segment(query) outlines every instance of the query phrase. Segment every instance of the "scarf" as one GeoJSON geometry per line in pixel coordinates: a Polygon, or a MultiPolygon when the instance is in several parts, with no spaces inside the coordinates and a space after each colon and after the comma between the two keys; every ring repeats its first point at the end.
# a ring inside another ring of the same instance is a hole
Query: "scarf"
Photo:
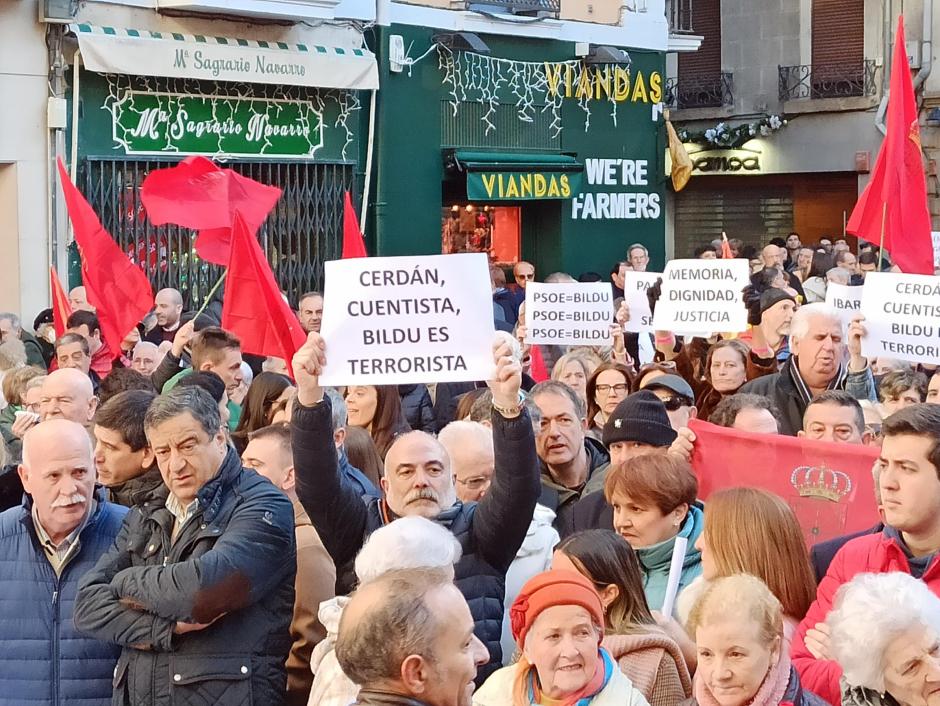
{"type": "MultiPolygon", "coordinates": [[[[800,374],[798,367],[798,356],[793,355],[789,358],[791,363],[790,370],[791,378],[804,404],[807,405],[812,401],[813,395],[800,374]]],[[[836,389],[841,390],[845,390],[845,382],[848,372],[844,363],[840,363],[835,375],[828,385],[826,390],[832,390],[836,389]]]]}
{"type": "MultiPolygon", "coordinates": [[[[757,692],[748,702],[748,706],[779,706],[789,686],[791,665],[789,656],[785,650],[781,648],[780,656],[776,664],[772,666],[757,692]]],[[[701,676],[702,672],[698,671],[693,679],[693,688],[695,700],[698,706],[719,706],[718,702],[709,690],[701,676]]]]}
{"type": "Polygon", "coordinates": [[[529,689],[530,704],[552,703],[561,706],[588,706],[595,696],[601,692],[608,684],[613,674],[615,669],[619,669],[608,652],[603,648],[599,648],[598,653],[602,660],[602,669],[596,669],[594,675],[587,685],[579,691],[560,700],[550,700],[542,695],[537,681],[535,668],[531,669],[529,689]]]}

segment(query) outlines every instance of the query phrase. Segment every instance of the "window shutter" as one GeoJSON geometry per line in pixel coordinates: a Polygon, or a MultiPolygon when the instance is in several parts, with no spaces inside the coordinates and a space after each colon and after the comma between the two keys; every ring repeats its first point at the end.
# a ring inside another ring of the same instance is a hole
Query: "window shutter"
{"type": "Polygon", "coordinates": [[[691,13],[692,19],[692,30],[694,34],[702,36],[703,40],[699,50],[692,52],[683,52],[678,55],[678,75],[682,78],[697,76],[713,77],[720,73],[722,67],[721,54],[721,9],[720,0],[693,0],[691,13]]]}
{"type": "Polygon", "coordinates": [[[815,68],[861,66],[864,59],[864,0],[813,0],[812,9],[812,63],[815,68]]]}

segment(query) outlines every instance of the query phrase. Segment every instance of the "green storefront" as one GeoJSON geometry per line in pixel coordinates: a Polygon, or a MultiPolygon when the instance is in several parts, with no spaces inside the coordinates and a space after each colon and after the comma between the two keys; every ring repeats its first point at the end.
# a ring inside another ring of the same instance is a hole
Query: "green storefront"
{"type": "Polygon", "coordinates": [[[362,188],[363,104],[368,105],[369,91],[318,84],[308,73],[315,71],[342,85],[369,87],[377,84],[374,57],[366,50],[193,35],[145,30],[115,30],[87,25],[73,25],[83,54],[78,83],[78,119],[75,125],[76,180],[108,230],[129,256],[145,270],[155,287],[179,287],[188,306],[197,308],[219,277],[222,269],[200,260],[193,249],[194,231],[170,225],[156,227],[148,221],[140,197],[141,182],[152,169],[169,166],[190,155],[203,155],[246,176],[282,188],[283,195],[259,234],[281,286],[293,300],[302,292],[322,286],[322,263],[340,256],[344,193],[362,188]]]}
{"type": "Polygon", "coordinates": [[[647,245],[654,267],[664,260],[664,129],[659,105],[662,98],[664,54],[629,50],[629,63],[587,63],[575,57],[576,46],[571,42],[480,34],[489,54],[430,47],[452,42],[452,35],[418,27],[395,25],[379,29],[374,46],[379,65],[381,86],[375,142],[375,180],[367,229],[374,248],[381,255],[430,254],[444,252],[487,251],[497,263],[532,260],[541,276],[557,269],[575,274],[594,270],[604,275],[634,241],[647,245]],[[413,58],[425,57],[399,72],[390,70],[387,51],[392,36],[399,35],[413,58]]]}

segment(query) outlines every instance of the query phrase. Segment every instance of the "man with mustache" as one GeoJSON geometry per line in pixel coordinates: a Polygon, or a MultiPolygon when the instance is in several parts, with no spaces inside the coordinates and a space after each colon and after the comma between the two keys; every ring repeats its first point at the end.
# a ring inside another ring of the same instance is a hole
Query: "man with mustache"
{"type": "Polygon", "coordinates": [[[80,579],[110,547],[121,527],[126,509],[106,501],[103,492],[95,493],[96,472],[89,435],[81,425],[65,419],[51,419],[31,428],[23,437],[23,462],[17,469],[26,493],[23,505],[0,513],[0,621],[4,626],[4,648],[0,653],[0,704],[44,703],[53,706],[78,703],[103,706],[111,703],[113,669],[121,650],[115,645],[79,634],[73,624],[73,607],[80,579]]]}
{"type": "Polygon", "coordinates": [[[532,425],[520,396],[521,366],[502,339],[494,347],[496,378],[488,383],[493,393],[492,419],[495,466],[490,489],[478,504],[458,501],[449,457],[437,438],[423,432],[412,432],[397,438],[387,453],[382,481],[383,497],[363,496],[339,471],[331,427],[331,406],[319,384],[319,376],[329,352],[325,341],[313,331],[292,361],[299,391],[291,422],[297,494],[337,567],[339,594],[350,591],[349,565],[371,532],[400,517],[416,515],[431,519],[449,529],[463,546],[463,556],[456,566],[456,585],[471,606],[476,635],[489,649],[489,662],[479,670],[478,684],[502,664],[500,645],[505,575],[528,531],[540,490],[538,462],[532,425]]]}

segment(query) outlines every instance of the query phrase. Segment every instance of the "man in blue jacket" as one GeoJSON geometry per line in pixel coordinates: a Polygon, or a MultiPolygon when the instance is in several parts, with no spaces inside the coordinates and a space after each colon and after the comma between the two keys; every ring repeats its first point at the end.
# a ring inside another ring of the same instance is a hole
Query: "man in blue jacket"
{"type": "Polygon", "coordinates": [[[82,425],[63,419],[42,422],[24,434],[23,461],[18,470],[26,495],[23,505],[0,513],[0,622],[3,626],[3,648],[0,652],[0,704],[7,706],[30,704],[54,706],[104,706],[111,702],[113,670],[119,654],[119,647],[78,633],[73,626],[73,607],[80,579],[109,548],[120,529],[126,510],[105,500],[103,493],[95,493],[95,467],[90,439],[82,425]]]}

